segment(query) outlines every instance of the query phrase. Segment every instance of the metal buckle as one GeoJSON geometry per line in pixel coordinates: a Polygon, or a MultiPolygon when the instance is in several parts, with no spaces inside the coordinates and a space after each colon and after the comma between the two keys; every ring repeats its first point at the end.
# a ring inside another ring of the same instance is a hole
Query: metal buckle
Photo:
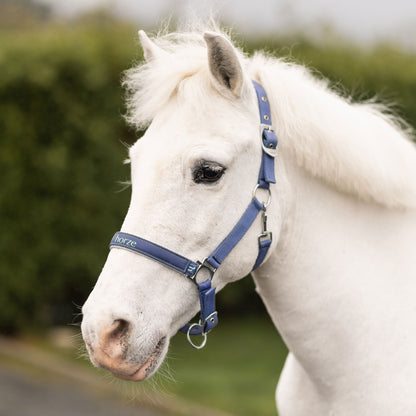
{"type": "Polygon", "coordinates": [[[260,246],[261,248],[261,243],[264,241],[268,240],[272,241],[272,232],[268,231],[261,233],[258,237],[259,248],[260,246]]]}
{"type": "Polygon", "coordinates": [[[194,274],[190,278],[195,284],[199,284],[198,283],[196,279],[198,274],[201,270],[201,269],[205,269],[208,271],[209,275],[209,279],[212,280],[215,273],[217,269],[208,262],[208,258],[204,258],[202,262],[198,261],[196,262],[197,266],[197,268],[194,274]]]}
{"type": "Polygon", "coordinates": [[[266,130],[274,132],[274,130],[271,124],[260,123],[260,133],[262,134],[264,130],[266,130]]]}
{"type": "Polygon", "coordinates": [[[273,133],[274,135],[274,130],[272,126],[272,125],[261,123],[260,126],[260,135],[262,148],[265,153],[274,158],[276,158],[278,153],[278,148],[269,148],[265,146],[263,138],[263,134],[264,130],[266,130],[273,133]]]}

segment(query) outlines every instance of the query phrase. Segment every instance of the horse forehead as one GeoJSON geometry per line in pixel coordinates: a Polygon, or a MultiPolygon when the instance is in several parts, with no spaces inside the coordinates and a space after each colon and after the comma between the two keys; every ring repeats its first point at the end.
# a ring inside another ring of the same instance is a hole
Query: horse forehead
{"type": "Polygon", "coordinates": [[[224,151],[238,151],[251,143],[258,133],[258,126],[255,117],[247,112],[236,110],[232,111],[224,112],[219,111],[212,113],[207,112],[202,114],[197,111],[195,113],[171,112],[165,118],[163,114],[155,118],[149,127],[145,135],[138,143],[137,147],[150,152],[165,153],[167,152],[175,154],[187,152],[189,149],[202,148],[209,149],[224,148],[224,151]],[[143,147],[139,144],[143,140],[143,147]]]}
{"type": "Polygon", "coordinates": [[[136,142],[130,150],[130,157],[133,161],[138,158],[143,161],[143,157],[146,158],[150,157],[160,160],[167,160],[181,156],[185,158],[192,155],[201,156],[222,156],[237,154],[248,147],[257,135],[257,125],[250,128],[244,128],[234,120],[219,120],[222,122],[217,124],[214,120],[205,124],[193,123],[188,124],[175,122],[175,126],[168,123],[158,122],[151,125],[143,137],[136,142]]]}
{"type": "Polygon", "coordinates": [[[168,126],[172,129],[210,132],[214,132],[217,136],[219,131],[226,133],[232,126],[249,124],[256,120],[258,115],[249,99],[232,100],[221,95],[211,91],[203,96],[207,99],[188,97],[183,97],[177,96],[168,101],[160,110],[151,124],[159,127],[168,126]]]}
{"type": "Polygon", "coordinates": [[[130,159],[143,167],[157,169],[167,168],[174,164],[179,166],[184,163],[188,163],[200,158],[205,158],[212,159],[225,164],[235,158],[239,152],[239,144],[231,134],[221,135],[215,132],[209,133],[195,129],[196,130],[180,131],[174,132],[170,131],[154,133],[150,132],[140,139],[135,144],[130,150],[130,159]]]}

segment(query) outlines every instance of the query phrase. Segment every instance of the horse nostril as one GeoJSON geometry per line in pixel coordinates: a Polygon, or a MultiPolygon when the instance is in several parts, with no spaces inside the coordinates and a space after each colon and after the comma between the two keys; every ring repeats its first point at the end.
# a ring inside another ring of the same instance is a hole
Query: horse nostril
{"type": "Polygon", "coordinates": [[[113,321],[113,323],[102,331],[100,339],[100,345],[105,354],[112,358],[122,357],[127,351],[128,343],[127,337],[128,337],[131,325],[128,321],[122,319],[118,319],[113,321]]]}
{"type": "Polygon", "coordinates": [[[130,324],[127,321],[122,319],[119,319],[114,321],[113,326],[113,330],[109,333],[109,338],[115,340],[119,340],[124,337],[128,333],[130,324]]]}

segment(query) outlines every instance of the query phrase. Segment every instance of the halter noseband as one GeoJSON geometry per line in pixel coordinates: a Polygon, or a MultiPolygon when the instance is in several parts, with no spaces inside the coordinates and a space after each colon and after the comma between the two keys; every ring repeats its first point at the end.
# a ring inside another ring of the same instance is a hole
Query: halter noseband
{"type": "Polygon", "coordinates": [[[260,117],[262,158],[258,181],[253,191],[252,200],[236,225],[214,251],[214,252],[203,260],[195,262],[161,246],[134,235],[122,232],[117,232],[111,241],[110,248],[123,248],[148,257],[176,271],[192,281],[197,285],[199,293],[201,312],[199,323],[188,323],[179,330],[187,335],[188,340],[193,347],[199,349],[205,347],[207,335],[218,323],[218,316],[215,307],[215,287],[210,286],[212,279],[217,269],[232,250],[244,236],[261,210],[262,214],[262,232],[258,235],[259,251],[252,270],[256,269],[263,261],[271,245],[272,239],[272,233],[267,230],[267,218],[266,211],[271,201],[270,183],[276,183],[274,169],[274,159],[277,154],[277,138],[272,128],[270,107],[267,96],[261,85],[252,80],[257,95],[260,117]],[[256,193],[259,188],[268,190],[268,200],[263,203],[258,200],[256,193]],[[202,269],[209,273],[209,278],[201,283],[197,283],[197,275],[202,269]],[[202,335],[203,339],[200,345],[195,344],[191,339],[191,335],[202,335]]]}

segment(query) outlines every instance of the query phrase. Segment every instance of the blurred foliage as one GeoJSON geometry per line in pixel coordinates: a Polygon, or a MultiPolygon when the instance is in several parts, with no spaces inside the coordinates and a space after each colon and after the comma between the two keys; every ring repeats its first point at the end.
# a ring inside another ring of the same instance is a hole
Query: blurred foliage
{"type": "Polygon", "coordinates": [[[121,141],[133,142],[133,132],[127,130],[121,115],[124,111],[120,76],[137,54],[133,39],[131,28],[109,26],[95,27],[59,28],[17,33],[2,33],[0,47],[0,176],[2,180],[0,191],[0,221],[1,225],[0,246],[1,259],[0,276],[0,326],[3,331],[12,331],[32,325],[47,324],[62,320],[71,320],[72,302],[82,303],[93,284],[107,253],[107,244],[114,230],[118,229],[128,204],[129,192],[116,193],[123,187],[116,181],[128,179],[128,169],[121,164],[127,153],[121,141]]]}
{"type": "MultiPolygon", "coordinates": [[[[90,17],[69,27],[52,23],[17,30],[3,27],[0,32],[0,225],[0,330],[10,332],[52,324],[70,322],[78,304],[83,304],[97,277],[107,254],[107,244],[115,230],[119,228],[128,206],[130,191],[117,192],[123,187],[116,182],[128,180],[129,169],[121,163],[127,153],[121,142],[133,143],[137,135],[126,127],[122,117],[124,110],[120,80],[122,72],[141,58],[134,28],[108,19],[90,17]]],[[[357,98],[368,98],[377,93],[383,98],[398,102],[406,119],[416,126],[416,57],[385,46],[366,51],[352,46],[317,46],[299,38],[296,43],[291,39],[246,41],[249,50],[265,49],[315,68],[336,83],[340,82],[357,98]]],[[[253,284],[250,278],[226,288],[220,295],[218,302],[221,312],[252,313],[263,309],[257,296],[253,294],[253,284]]]]}
{"type": "Polygon", "coordinates": [[[235,415],[248,416],[261,416],[276,415],[275,393],[277,381],[287,355],[287,349],[278,334],[269,318],[259,319],[253,317],[237,320],[227,316],[222,316],[220,324],[213,335],[208,338],[207,347],[202,350],[197,350],[190,348],[186,338],[179,334],[172,339],[172,343],[167,360],[156,378],[167,391],[209,407],[215,407],[235,415]],[[163,372],[171,370],[174,377],[173,383],[163,379],[163,372]]]}

